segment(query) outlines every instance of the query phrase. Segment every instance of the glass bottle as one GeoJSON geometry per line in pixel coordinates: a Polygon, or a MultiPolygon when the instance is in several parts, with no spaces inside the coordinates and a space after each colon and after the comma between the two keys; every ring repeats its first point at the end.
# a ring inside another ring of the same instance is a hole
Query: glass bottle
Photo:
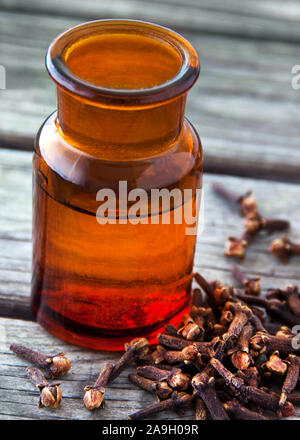
{"type": "Polygon", "coordinates": [[[38,133],[33,161],[33,248],[32,307],[39,323],[54,335],[75,344],[95,349],[120,350],[132,337],[145,336],[151,341],[167,322],[177,324],[189,304],[196,235],[187,231],[191,223],[182,215],[185,208],[197,218],[197,197],[202,177],[202,155],[201,144],[195,129],[184,117],[186,96],[199,74],[199,63],[194,49],[182,36],[166,28],[145,22],[129,20],[101,20],[86,23],[73,28],[60,35],[50,45],[46,59],[47,70],[57,87],[57,111],[46,120],[38,133]],[[108,197],[102,196],[101,189],[115,196],[116,204],[104,211],[108,197]],[[159,205],[152,203],[151,193],[163,189],[167,199],[159,198],[159,205]],[[187,197],[180,202],[174,197],[167,195],[174,189],[183,193],[187,189],[187,197]],[[141,192],[150,198],[136,197],[141,192]],[[177,214],[182,217],[182,221],[174,220],[177,214]],[[140,209],[136,209],[138,200],[140,209]]]}

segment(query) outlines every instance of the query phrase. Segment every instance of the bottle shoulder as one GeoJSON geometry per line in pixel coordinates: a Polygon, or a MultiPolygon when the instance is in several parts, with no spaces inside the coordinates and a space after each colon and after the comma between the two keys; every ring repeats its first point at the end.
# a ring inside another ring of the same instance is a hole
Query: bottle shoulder
{"type": "Polygon", "coordinates": [[[117,155],[115,150],[111,155],[109,144],[105,149],[101,146],[103,153],[95,157],[84,152],[64,140],[59,132],[56,122],[56,114],[54,113],[43,124],[37,136],[36,143],[36,155],[54,172],[64,179],[76,185],[92,187],[104,187],[113,188],[116,183],[121,180],[127,180],[132,187],[139,187],[147,190],[153,188],[153,184],[157,188],[168,187],[175,184],[191,172],[202,172],[202,148],[198,134],[190,122],[185,119],[179,137],[162,152],[149,156],[139,153],[137,158],[132,155],[127,157],[123,154],[117,155]]]}

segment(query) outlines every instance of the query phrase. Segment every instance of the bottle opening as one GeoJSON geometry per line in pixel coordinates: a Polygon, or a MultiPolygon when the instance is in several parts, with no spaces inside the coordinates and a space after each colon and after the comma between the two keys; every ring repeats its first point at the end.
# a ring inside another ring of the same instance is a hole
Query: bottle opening
{"type": "Polygon", "coordinates": [[[191,44],[180,35],[167,28],[149,23],[132,20],[100,20],[86,23],[75,27],[58,36],[52,43],[49,48],[46,59],[46,65],[50,75],[57,85],[76,95],[104,104],[114,105],[140,105],[159,102],[171,99],[187,91],[195,82],[199,74],[199,64],[197,55],[191,44]]]}
{"type": "Polygon", "coordinates": [[[66,52],[64,59],[66,65],[73,74],[82,79],[94,85],[107,88],[120,89],[140,89],[153,87],[164,83],[172,79],[180,70],[182,63],[182,58],[178,50],[171,45],[159,39],[154,38],[134,32],[130,33],[105,33],[81,40],[70,47],[66,52]]]}

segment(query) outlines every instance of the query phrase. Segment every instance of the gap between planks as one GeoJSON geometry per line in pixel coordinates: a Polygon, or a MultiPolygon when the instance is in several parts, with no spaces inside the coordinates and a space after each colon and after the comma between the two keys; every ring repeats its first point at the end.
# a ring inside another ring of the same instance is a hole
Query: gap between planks
{"type": "MultiPolygon", "coordinates": [[[[221,38],[203,33],[199,35],[187,32],[187,36],[199,51],[202,72],[199,80],[189,95],[187,110],[187,114],[198,130],[204,146],[205,156],[205,171],[212,172],[285,181],[300,181],[300,163],[298,117],[297,111],[300,101],[300,93],[291,88],[291,67],[299,57],[299,47],[283,42],[257,42],[243,38],[232,40],[229,36],[221,38]]],[[[0,146],[4,147],[32,149],[34,136],[42,121],[55,107],[55,89],[45,71],[43,59],[48,44],[59,32],[81,21],[79,17],[75,20],[61,17],[41,15],[37,21],[36,16],[18,14],[17,8],[20,3],[16,0],[12,4],[16,5],[15,12],[5,12],[0,16],[1,38],[0,47],[2,64],[8,67],[8,89],[1,92],[0,108],[1,122],[0,146]]],[[[87,7],[92,11],[95,4],[91,1],[87,7]]],[[[222,9],[222,5],[215,1],[214,7],[222,9]]],[[[191,0],[190,4],[195,6],[197,2],[191,0]]],[[[251,8],[251,2],[247,3],[247,9],[251,8]]],[[[267,10],[269,4],[263,2],[267,10]]]]}

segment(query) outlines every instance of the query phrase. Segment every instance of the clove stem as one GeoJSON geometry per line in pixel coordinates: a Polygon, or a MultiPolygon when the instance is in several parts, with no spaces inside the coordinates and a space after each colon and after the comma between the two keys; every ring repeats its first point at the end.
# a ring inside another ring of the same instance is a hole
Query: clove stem
{"type": "Polygon", "coordinates": [[[142,358],[148,354],[149,350],[149,344],[146,338],[139,338],[133,340],[127,344],[125,344],[125,352],[114,366],[113,370],[110,375],[109,382],[110,383],[116,379],[121,373],[121,372],[125,370],[135,358],[142,358]]]}
{"type": "Polygon", "coordinates": [[[151,417],[163,411],[168,410],[179,410],[188,406],[193,402],[194,396],[183,392],[179,393],[174,391],[169,399],[163,400],[155,404],[141,410],[130,415],[129,414],[129,419],[134,420],[151,417]]]}

